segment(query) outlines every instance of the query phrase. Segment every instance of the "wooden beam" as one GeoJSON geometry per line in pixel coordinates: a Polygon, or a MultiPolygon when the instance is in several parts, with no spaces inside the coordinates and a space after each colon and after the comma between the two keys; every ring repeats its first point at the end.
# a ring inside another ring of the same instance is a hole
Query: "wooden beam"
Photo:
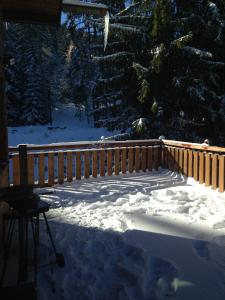
{"type": "Polygon", "coordinates": [[[2,2],[0,2],[0,188],[8,186],[8,140],[7,123],[7,119],[6,104],[4,88],[5,87],[4,82],[4,57],[3,44],[4,38],[3,40],[4,26],[3,19],[2,2]]]}

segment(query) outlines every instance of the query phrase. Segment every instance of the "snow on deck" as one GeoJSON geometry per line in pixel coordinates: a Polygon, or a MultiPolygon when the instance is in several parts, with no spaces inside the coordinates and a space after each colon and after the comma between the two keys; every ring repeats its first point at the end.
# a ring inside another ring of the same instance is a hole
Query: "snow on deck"
{"type": "MultiPolygon", "coordinates": [[[[200,300],[225,299],[224,273],[225,257],[225,195],[195,183],[191,180],[165,170],[159,172],[143,173],[114,177],[108,177],[78,181],[71,184],[58,185],[52,188],[38,190],[39,193],[52,192],[42,196],[42,200],[46,200],[52,205],[49,215],[50,223],[58,249],[64,253],[66,264],[64,269],[54,266],[40,269],[38,279],[39,299],[67,299],[114,300],[119,299],[154,300],[172,299],[187,300],[200,300]]],[[[52,256],[46,257],[48,242],[44,230],[42,236],[42,262],[52,261],[52,256]]]]}

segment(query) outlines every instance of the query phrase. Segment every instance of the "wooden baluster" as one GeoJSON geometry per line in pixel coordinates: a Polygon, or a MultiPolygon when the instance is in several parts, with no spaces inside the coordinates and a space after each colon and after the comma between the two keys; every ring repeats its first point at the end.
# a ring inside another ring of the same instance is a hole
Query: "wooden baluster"
{"type": "Polygon", "coordinates": [[[40,187],[44,187],[45,185],[45,154],[43,153],[38,153],[38,184],[40,187]]]}
{"type": "Polygon", "coordinates": [[[129,156],[128,161],[128,165],[129,173],[132,173],[134,169],[134,154],[133,147],[129,147],[128,158],[129,156]]]}
{"type": "Polygon", "coordinates": [[[53,186],[55,182],[54,173],[55,173],[54,170],[55,165],[54,160],[54,152],[49,152],[48,155],[48,186],[53,186]]]}
{"type": "Polygon", "coordinates": [[[225,164],[224,166],[225,161],[225,157],[224,155],[220,155],[219,158],[219,192],[224,192],[225,188],[225,164]]]}
{"type": "Polygon", "coordinates": [[[20,170],[19,155],[15,154],[17,155],[13,155],[12,158],[13,176],[13,185],[20,185],[20,170]]]}
{"type": "Polygon", "coordinates": [[[112,149],[108,149],[106,153],[107,153],[107,175],[110,176],[112,175],[112,149]]]}
{"type": "Polygon", "coordinates": [[[175,157],[174,162],[174,171],[177,172],[181,172],[179,162],[179,150],[180,149],[176,148],[174,150],[174,159],[175,157]]]}
{"type": "Polygon", "coordinates": [[[92,177],[95,178],[97,177],[98,171],[98,154],[97,150],[93,150],[92,155],[92,177]]]}
{"type": "Polygon", "coordinates": [[[175,148],[171,148],[170,152],[171,156],[171,171],[175,171],[175,148]]]}
{"type": "Polygon", "coordinates": [[[159,147],[153,147],[153,167],[155,171],[158,171],[159,161],[159,147]]]}
{"type": "Polygon", "coordinates": [[[215,189],[218,187],[218,156],[217,154],[213,154],[212,157],[212,188],[215,189]]]}
{"type": "Polygon", "coordinates": [[[184,162],[183,169],[184,171],[183,172],[184,176],[188,176],[188,151],[186,148],[184,151],[184,162]]]}
{"type": "Polygon", "coordinates": [[[211,170],[212,166],[211,161],[211,154],[207,153],[205,155],[205,184],[207,187],[211,185],[211,170]]]}
{"type": "Polygon", "coordinates": [[[114,152],[115,157],[114,162],[115,160],[115,175],[119,175],[120,169],[119,164],[120,166],[120,149],[116,148],[114,152]]]}
{"type": "Polygon", "coordinates": [[[76,152],[76,180],[81,180],[81,152],[76,152]]]}
{"type": "Polygon", "coordinates": [[[144,172],[146,172],[147,164],[147,159],[146,155],[147,149],[144,145],[142,148],[142,157],[141,155],[142,162],[141,160],[142,170],[144,172]]]}
{"type": "Polygon", "coordinates": [[[202,184],[205,182],[205,156],[204,152],[200,152],[199,155],[199,183],[202,184]]]}
{"type": "Polygon", "coordinates": [[[68,151],[66,156],[67,160],[67,180],[68,182],[72,182],[73,180],[73,154],[70,150],[69,153],[68,151]]]}
{"type": "Polygon", "coordinates": [[[193,177],[193,152],[192,150],[188,150],[188,177],[193,177]]]}
{"type": "Polygon", "coordinates": [[[34,183],[34,154],[28,154],[27,160],[28,168],[28,184],[33,185],[34,183]]]}
{"type": "Polygon", "coordinates": [[[199,171],[198,173],[199,169],[199,152],[195,151],[194,152],[194,178],[197,182],[199,178],[199,171]]]}
{"type": "Polygon", "coordinates": [[[138,172],[139,172],[140,168],[140,147],[135,147],[135,171],[138,172]]]}
{"type": "Polygon", "coordinates": [[[121,165],[121,169],[123,174],[126,174],[126,168],[127,170],[126,164],[126,160],[127,160],[126,156],[127,154],[127,150],[126,148],[122,148],[122,152],[121,165]]]}
{"type": "Polygon", "coordinates": [[[105,176],[105,151],[106,150],[102,149],[100,151],[100,176],[105,176]]]}
{"type": "Polygon", "coordinates": [[[152,171],[153,159],[152,155],[153,157],[153,153],[152,148],[150,145],[148,148],[148,170],[151,171],[152,171]]]}
{"type": "Polygon", "coordinates": [[[183,149],[179,149],[179,171],[182,175],[183,173],[183,157],[184,153],[183,149]]]}
{"type": "Polygon", "coordinates": [[[86,179],[89,178],[90,174],[90,164],[89,151],[85,151],[84,154],[84,176],[86,179]]]}

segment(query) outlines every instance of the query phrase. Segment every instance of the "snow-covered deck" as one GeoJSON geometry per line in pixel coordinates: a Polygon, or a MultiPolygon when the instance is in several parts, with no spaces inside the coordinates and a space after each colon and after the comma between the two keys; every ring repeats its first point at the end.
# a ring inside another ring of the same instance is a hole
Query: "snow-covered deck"
{"type": "MultiPolygon", "coordinates": [[[[65,269],[61,269],[56,266],[40,269],[38,277],[39,299],[94,299],[98,300],[123,299],[147,299],[220,300],[225,298],[224,274],[225,250],[225,193],[219,193],[169,171],[162,170],[158,172],[143,172],[130,175],[108,177],[78,181],[71,184],[58,185],[52,188],[40,189],[38,193],[49,192],[41,197],[50,203],[52,208],[49,215],[50,223],[59,251],[64,252],[66,263],[65,269]]],[[[52,257],[46,258],[46,247],[49,243],[43,230],[40,264],[48,262],[52,257]]]]}

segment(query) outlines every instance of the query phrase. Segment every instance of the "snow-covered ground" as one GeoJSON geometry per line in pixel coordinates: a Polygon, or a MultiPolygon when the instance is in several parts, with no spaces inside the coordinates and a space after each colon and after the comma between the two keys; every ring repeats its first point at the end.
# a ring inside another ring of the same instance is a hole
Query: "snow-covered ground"
{"type": "Polygon", "coordinates": [[[13,127],[9,127],[9,146],[16,146],[23,143],[30,144],[45,144],[61,142],[73,142],[78,141],[99,140],[103,136],[111,136],[116,133],[110,132],[103,128],[94,128],[92,124],[87,122],[84,118],[81,122],[78,117],[74,118],[76,110],[72,103],[65,105],[60,105],[54,108],[53,113],[53,125],[41,125],[29,126],[13,127]]]}
{"type": "MultiPolygon", "coordinates": [[[[200,185],[191,180],[164,170],[158,172],[136,173],[130,175],[84,180],[70,184],[58,185],[52,188],[38,190],[38,193],[49,192],[41,197],[52,205],[49,215],[50,223],[59,252],[63,252],[66,264],[63,270],[55,265],[40,269],[38,277],[38,299],[117,300],[115,299],[156,300],[176,299],[183,300],[220,300],[225,299],[225,195],[200,185]]],[[[45,263],[53,259],[53,255],[46,257],[48,241],[43,230],[41,239],[42,247],[40,263],[45,263]]]]}
{"type": "MultiPolygon", "coordinates": [[[[75,300],[164,300],[168,299],[189,300],[221,300],[225,298],[225,193],[221,194],[168,171],[161,170],[158,172],[142,173],[77,181],[71,184],[58,185],[53,188],[36,190],[40,193],[48,192],[40,197],[51,204],[51,209],[49,213],[50,224],[58,250],[64,254],[66,264],[63,269],[55,265],[49,265],[54,259],[53,254],[48,250],[49,244],[45,230],[41,231],[39,259],[38,288],[38,300],[75,300]]],[[[65,106],[60,106],[54,110],[52,126],[29,126],[9,128],[9,145],[14,146],[21,143],[38,144],[92,140],[98,140],[103,136],[110,136],[117,133],[108,132],[104,129],[97,129],[87,122],[74,117],[75,112],[72,103],[65,106]]]]}

